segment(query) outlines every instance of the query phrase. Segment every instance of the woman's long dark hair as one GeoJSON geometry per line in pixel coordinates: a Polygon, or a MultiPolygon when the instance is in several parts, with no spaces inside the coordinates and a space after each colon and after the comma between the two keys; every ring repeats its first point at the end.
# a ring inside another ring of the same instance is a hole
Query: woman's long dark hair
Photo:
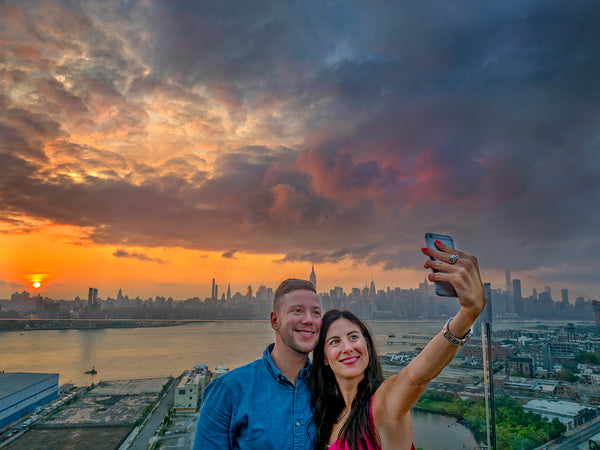
{"type": "Polygon", "coordinates": [[[370,332],[366,326],[359,318],[349,311],[330,310],[326,312],[322,319],[322,326],[318,343],[313,352],[313,359],[311,371],[311,381],[313,417],[317,428],[315,439],[315,448],[319,450],[327,448],[332,429],[345,406],[344,400],[341,394],[333,372],[329,366],[325,364],[325,342],[328,330],[332,323],[339,319],[344,318],[357,325],[366,341],[368,350],[369,362],[364,374],[363,380],[359,383],[356,396],[352,403],[348,418],[340,432],[341,443],[346,442],[350,450],[367,449],[367,441],[375,448],[379,448],[378,439],[370,421],[369,411],[370,401],[372,396],[383,380],[383,374],[370,332]]]}

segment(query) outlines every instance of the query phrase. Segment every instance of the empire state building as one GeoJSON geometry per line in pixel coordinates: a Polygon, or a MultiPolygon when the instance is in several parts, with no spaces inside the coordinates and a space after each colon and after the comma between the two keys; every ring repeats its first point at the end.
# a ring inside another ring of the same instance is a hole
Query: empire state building
{"type": "Polygon", "coordinates": [[[313,285],[315,288],[315,292],[317,288],[316,279],[316,275],[314,269],[314,263],[312,266],[312,270],[310,276],[310,281],[313,285]]]}

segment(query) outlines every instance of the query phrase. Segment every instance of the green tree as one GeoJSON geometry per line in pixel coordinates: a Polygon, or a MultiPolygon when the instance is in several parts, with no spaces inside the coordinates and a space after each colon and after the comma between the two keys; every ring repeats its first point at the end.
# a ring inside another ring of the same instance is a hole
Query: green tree
{"type": "MultiPolygon", "coordinates": [[[[559,436],[566,431],[566,427],[556,418],[551,422],[546,418],[530,412],[525,412],[517,400],[507,396],[497,396],[495,399],[498,449],[507,449],[528,450],[539,446],[546,442],[548,438],[553,439],[559,436]]],[[[486,433],[485,406],[483,399],[470,399],[462,400],[457,396],[427,390],[416,405],[461,417],[471,426],[477,440],[482,441],[486,433]]]]}
{"type": "Polygon", "coordinates": [[[576,356],[575,360],[580,363],[588,364],[592,364],[596,365],[600,364],[600,353],[582,351],[576,356]]]}
{"type": "Polygon", "coordinates": [[[573,371],[568,368],[564,367],[556,374],[556,379],[563,381],[571,382],[575,382],[579,380],[579,377],[575,375],[573,371]]]}

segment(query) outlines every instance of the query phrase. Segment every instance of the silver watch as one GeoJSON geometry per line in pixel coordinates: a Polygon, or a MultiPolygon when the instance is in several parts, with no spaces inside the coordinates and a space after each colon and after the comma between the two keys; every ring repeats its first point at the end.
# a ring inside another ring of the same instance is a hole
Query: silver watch
{"type": "Polygon", "coordinates": [[[472,335],[472,327],[468,332],[462,339],[455,336],[449,331],[449,325],[451,321],[454,317],[450,317],[447,321],[442,330],[443,337],[448,340],[452,344],[461,347],[465,345],[465,344],[469,339],[472,335]]]}

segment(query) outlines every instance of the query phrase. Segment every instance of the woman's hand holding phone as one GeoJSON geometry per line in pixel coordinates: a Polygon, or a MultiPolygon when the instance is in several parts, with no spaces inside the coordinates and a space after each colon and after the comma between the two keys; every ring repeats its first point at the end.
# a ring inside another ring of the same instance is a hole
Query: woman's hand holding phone
{"type": "Polygon", "coordinates": [[[421,250],[431,259],[425,262],[425,268],[432,269],[433,273],[428,275],[428,279],[436,284],[436,292],[441,295],[458,297],[461,306],[470,310],[476,317],[482,311],[485,306],[486,299],[480,275],[477,258],[455,249],[451,237],[446,235],[437,235],[427,232],[426,239],[428,247],[421,250]],[[451,259],[452,255],[459,256],[452,264],[451,259]],[[434,246],[430,246],[429,242],[433,242],[434,246]],[[452,289],[447,288],[449,284],[452,289]]]}

